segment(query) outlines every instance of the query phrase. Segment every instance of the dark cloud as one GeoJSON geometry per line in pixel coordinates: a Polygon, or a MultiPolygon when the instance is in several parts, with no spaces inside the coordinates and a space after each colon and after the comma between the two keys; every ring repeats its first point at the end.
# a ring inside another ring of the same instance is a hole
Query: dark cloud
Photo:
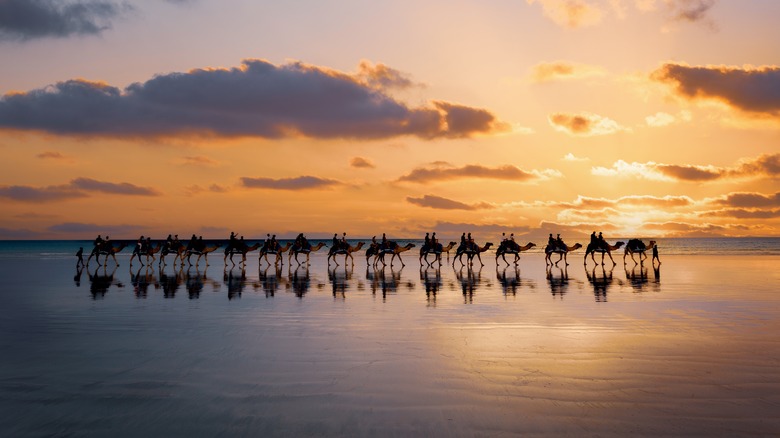
{"type": "Polygon", "coordinates": [[[662,207],[664,208],[689,206],[693,204],[693,200],[686,196],[667,196],[661,197],[646,195],[632,195],[621,197],[616,199],[594,198],[583,196],[579,196],[574,202],[553,202],[543,203],[543,205],[550,205],[563,208],[580,209],[597,209],[611,207],[629,206],[640,207],[662,207]]]}
{"type": "Polygon", "coordinates": [[[436,209],[455,210],[477,210],[494,208],[491,204],[485,202],[474,204],[467,204],[449,199],[433,195],[425,195],[420,198],[407,197],[406,200],[410,203],[423,207],[427,207],[436,209]]]}
{"type": "Polygon", "coordinates": [[[0,239],[14,240],[21,239],[37,239],[41,237],[41,233],[32,230],[26,229],[12,229],[8,228],[0,227],[0,239]]]}
{"type": "Polygon", "coordinates": [[[37,187],[27,186],[0,186],[0,196],[17,201],[28,202],[45,202],[87,197],[89,192],[99,192],[111,194],[149,196],[156,196],[160,193],[151,188],[141,187],[128,183],[117,183],[105,182],[87,178],[76,178],[68,184],[56,186],[37,187]]]}
{"type": "Polygon", "coordinates": [[[300,63],[293,63],[277,66],[262,60],[245,60],[240,67],[228,69],[198,69],[187,72],[159,75],[143,83],[132,84],[124,90],[102,83],[76,79],[24,93],[11,93],[0,98],[0,127],[21,130],[43,131],[54,134],[121,137],[169,137],[181,135],[210,135],[228,137],[252,137],[275,138],[289,137],[379,139],[408,135],[429,139],[470,137],[476,134],[491,133],[505,128],[486,110],[436,101],[430,106],[411,108],[367,84],[360,77],[300,63]]]}
{"type": "Polygon", "coordinates": [[[436,181],[445,181],[468,178],[492,179],[523,182],[544,179],[556,175],[556,171],[526,171],[511,165],[506,165],[493,168],[480,165],[466,165],[462,167],[451,167],[444,165],[436,165],[426,168],[422,167],[414,169],[408,174],[400,177],[398,181],[406,182],[425,183],[436,181]]]}
{"type": "Polygon", "coordinates": [[[660,180],[673,180],[695,182],[704,182],[725,179],[747,179],[768,178],[775,179],[780,177],[780,153],[775,154],[763,154],[754,158],[744,158],[731,167],[722,167],[712,166],[663,164],[654,162],[640,163],[628,163],[622,160],[615,162],[611,168],[599,167],[593,167],[591,172],[596,175],[609,176],[632,177],[660,180]]]}
{"type": "Polygon", "coordinates": [[[780,115],[780,66],[765,66],[757,68],[748,68],[717,66],[694,67],[682,64],[667,63],[652,73],[651,78],[657,81],[669,84],[673,86],[677,94],[687,99],[706,98],[722,101],[733,107],[744,111],[775,116],[780,115]]]}
{"type": "Polygon", "coordinates": [[[713,169],[699,166],[689,165],[669,165],[659,164],[654,167],[662,174],[677,180],[690,181],[710,181],[723,177],[723,172],[715,168],[713,169]]]}
{"type": "Polygon", "coordinates": [[[111,20],[132,9],[126,2],[93,1],[71,1],[67,2],[51,0],[1,0],[0,5],[0,40],[27,40],[48,37],[54,37],[61,38],[73,35],[96,35],[111,27],[111,20]]]}
{"type": "Polygon", "coordinates": [[[87,178],[78,178],[71,181],[70,186],[77,189],[107,193],[112,194],[128,195],[151,196],[156,196],[160,193],[151,188],[137,186],[126,182],[118,183],[105,182],[87,178]]]}
{"type": "Polygon", "coordinates": [[[380,63],[374,65],[368,61],[362,61],[359,65],[359,71],[357,76],[361,79],[368,85],[374,88],[381,89],[404,89],[409,88],[415,85],[407,75],[397,70],[380,63]]]}
{"type": "Polygon", "coordinates": [[[43,159],[47,159],[64,160],[68,159],[66,156],[59,152],[55,151],[46,151],[36,155],[37,158],[43,159]]]}
{"type": "Polygon", "coordinates": [[[8,198],[15,201],[28,202],[46,202],[85,197],[89,195],[68,185],[40,187],[14,185],[12,186],[0,186],[0,197],[8,198]]]}
{"type": "Polygon", "coordinates": [[[758,193],[740,192],[736,192],[734,193],[730,193],[720,198],[711,201],[712,204],[716,205],[720,205],[738,208],[751,208],[774,207],[780,207],[780,192],[768,195],[758,193]]]}
{"type": "Polygon", "coordinates": [[[300,176],[301,177],[275,179],[260,177],[256,178],[246,177],[241,177],[241,183],[244,187],[251,188],[255,188],[279,190],[303,190],[328,188],[342,184],[338,181],[311,176],[300,176]]]}
{"type": "Polygon", "coordinates": [[[350,161],[350,166],[356,168],[373,168],[377,167],[374,164],[374,163],[367,159],[362,157],[353,157],[350,161]]]}

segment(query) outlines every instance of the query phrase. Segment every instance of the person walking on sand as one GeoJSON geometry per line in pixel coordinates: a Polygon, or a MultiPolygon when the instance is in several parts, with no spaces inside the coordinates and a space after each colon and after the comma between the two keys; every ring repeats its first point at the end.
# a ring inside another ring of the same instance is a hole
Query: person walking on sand
{"type": "Polygon", "coordinates": [[[83,247],[80,247],[76,254],[77,258],[78,258],[77,263],[77,268],[80,266],[84,266],[85,263],[83,257],[83,247]]]}
{"type": "Polygon", "coordinates": [[[657,259],[659,265],[660,267],[661,262],[658,253],[658,246],[659,245],[655,244],[652,249],[652,262],[654,266],[657,259]]]}

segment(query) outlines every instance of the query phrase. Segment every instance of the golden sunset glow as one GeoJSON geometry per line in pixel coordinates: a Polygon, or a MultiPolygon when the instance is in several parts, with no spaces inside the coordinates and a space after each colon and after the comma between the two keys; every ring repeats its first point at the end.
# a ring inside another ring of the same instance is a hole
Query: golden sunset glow
{"type": "MultiPolygon", "coordinates": [[[[99,232],[118,238],[194,233],[220,239],[233,230],[250,238],[272,233],[289,238],[300,232],[322,237],[345,231],[355,238],[380,234],[411,238],[435,230],[446,240],[468,230],[487,237],[510,231],[524,239],[558,233],[580,236],[599,230],[614,236],[780,236],[780,115],[779,2],[770,1],[731,2],[712,0],[523,0],[496,2],[347,2],[146,1],[110,8],[76,17],[61,16],[64,26],[0,24],[0,204],[0,238],[91,238],[99,232]]],[[[9,17],[23,12],[17,2],[0,2],[0,10],[9,17]]],[[[29,2],[34,18],[46,2],[29,2]]]]}

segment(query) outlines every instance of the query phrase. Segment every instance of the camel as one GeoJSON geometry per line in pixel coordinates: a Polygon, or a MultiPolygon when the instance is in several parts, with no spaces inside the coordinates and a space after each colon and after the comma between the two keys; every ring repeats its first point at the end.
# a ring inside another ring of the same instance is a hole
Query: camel
{"type": "Polygon", "coordinates": [[[496,251],[496,263],[500,255],[504,262],[509,265],[505,258],[506,254],[513,254],[515,257],[514,264],[517,265],[520,257],[520,252],[527,251],[531,248],[536,246],[534,243],[530,242],[524,246],[521,246],[517,243],[511,240],[506,240],[500,244],[496,251]]]}
{"type": "Polygon", "coordinates": [[[298,261],[298,254],[306,254],[306,263],[309,264],[310,254],[311,252],[315,252],[322,248],[322,247],[326,246],[324,242],[320,242],[315,246],[312,247],[308,242],[302,247],[299,245],[293,245],[290,250],[288,254],[288,263],[289,265],[294,255],[296,261],[300,266],[301,262],[298,261]]]}
{"type": "Polygon", "coordinates": [[[453,258],[453,268],[456,260],[460,261],[463,266],[462,257],[464,254],[467,256],[467,260],[469,264],[473,264],[473,257],[476,255],[481,265],[484,266],[484,265],[481,261],[480,253],[487,251],[494,243],[488,242],[484,246],[480,248],[475,242],[469,242],[471,243],[462,244],[457,248],[456,254],[453,258]]]}
{"type": "Polygon", "coordinates": [[[233,262],[233,254],[242,254],[242,264],[245,264],[246,260],[247,253],[259,249],[262,243],[256,243],[253,245],[249,246],[241,241],[234,243],[233,248],[226,247],[224,256],[223,261],[226,265],[228,257],[229,255],[231,264],[235,266],[235,262],[233,262]]]}
{"type": "Polygon", "coordinates": [[[201,257],[205,256],[206,266],[209,266],[207,258],[208,254],[215,251],[223,245],[221,244],[216,244],[216,245],[204,247],[203,249],[190,249],[186,250],[186,254],[187,260],[188,265],[191,265],[191,256],[194,254],[198,254],[198,257],[196,261],[196,268],[198,265],[201,257]]]}
{"type": "Polygon", "coordinates": [[[576,243],[572,246],[564,245],[566,247],[565,250],[557,247],[554,248],[549,245],[545,246],[545,260],[546,264],[552,265],[551,256],[554,252],[555,253],[559,254],[559,260],[555,262],[556,267],[561,260],[564,260],[566,265],[568,266],[567,257],[568,252],[576,250],[582,247],[581,243],[576,243]]]}
{"type": "Polygon", "coordinates": [[[378,255],[379,244],[375,243],[371,243],[365,253],[367,268],[370,264],[369,258],[374,257],[374,261],[376,262],[376,258],[378,255]]]}
{"type": "Polygon", "coordinates": [[[87,260],[86,265],[88,265],[92,257],[95,256],[99,266],[101,265],[99,261],[99,255],[106,255],[104,264],[106,264],[109,256],[111,256],[115,262],[117,266],[119,266],[118,262],[116,258],[115,254],[123,250],[128,244],[123,242],[116,246],[109,244],[108,248],[101,248],[95,247],[90,255],[87,260]]]}
{"type": "Polygon", "coordinates": [[[275,265],[279,263],[281,259],[283,266],[283,261],[282,254],[288,251],[292,245],[289,241],[283,246],[279,246],[278,242],[275,249],[269,249],[266,247],[261,248],[259,255],[259,262],[264,258],[266,262],[270,265],[271,264],[268,258],[268,254],[272,254],[276,256],[275,265]]]}
{"type": "Polygon", "coordinates": [[[441,266],[441,253],[446,252],[449,257],[449,252],[458,242],[451,241],[446,247],[439,243],[437,243],[428,247],[421,247],[420,252],[420,256],[419,260],[422,266],[422,261],[424,260],[430,268],[434,262],[438,261],[441,266]],[[434,254],[435,258],[433,262],[427,262],[427,254],[434,254]]]}
{"type": "Polygon", "coordinates": [[[381,261],[384,267],[385,265],[384,256],[388,254],[392,254],[390,266],[392,267],[395,257],[397,256],[403,267],[406,265],[402,262],[401,253],[406,252],[417,245],[410,243],[402,247],[394,242],[388,242],[388,246],[384,249],[380,249],[375,260],[375,264],[379,261],[381,261]]]}
{"type": "Polygon", "coordinates": [[[156,259],[155,254],[159,253],[162,248],[162,244],[158,242],[156,246],[148,249],[143,253],[138,245],[136,245],[131,256],[130,262],[130,266],[132,266],[133,259],[137,256],[140,262],[141,256],[146,256],[146,261],[145,265],[149,265],[149,257],[151,257],[153,262],[156,259]]]}
{"type": "Polygon", "coordinates": [[[590,255],[595,264],[595,253],[600,252],[602,256],[601,261],[601,265],[604,266],[604,255],[607,254],[613,263],[613,267],[616,263],[611,255],[611,251],[615,251],[622,247],[626,243],[619,241],[614,245],[610,245],[606,242],[603,242],[603,246],[598,243],[591,243],[587,246],[586,251],[584,258],[584,265],[587,265],[587,256],[590,255]]]}
{"type": "MultiPolygon", "coordinates": [[[[161,265],[166,265],[166,262],[164,260],[165,256],[169,254],[176,254],[173,262],[175,267],[176,260],[180,258],[184,254],[186,249],[185,245],[181,242],[177,240],[163,246],[161,250],[160,257],[158,264],[161,265]]],[[[183,264],[183,258],[182,261],[183,264]]]]}
{"type": "MultiPolygon", "coordinates": [[[[328,254],[328,266],[332,257],[335,263],[335,256],[341,254],[345,255],[345,265],[347,260],[347,259],[351,259],[354,266],[354,259],[351,253],[358,251],[364,246],[364,242],[360,241],[362,242],[358,242],[356,246],[352,246],[347,244],[347,248],[339,247],[331,247],[328,254]]],[[[339,266],[337,262],[336,261],[336,266],[339,266]]]]}
{"type": "Polygon", "coordinates": [[[636,266],[637,262],[634,258],[634,253],[638,253],[640,258],[640,265],[647,258],[646,254],[645,254],[647,250],[651,250],[656,245],[656,241],[651,240],[647,246],[639,239],[632,239],[628,241],[625,247],[623,260],[625,266],[626,262],[626,256],[630,254],[632,259],[636,266]]]}

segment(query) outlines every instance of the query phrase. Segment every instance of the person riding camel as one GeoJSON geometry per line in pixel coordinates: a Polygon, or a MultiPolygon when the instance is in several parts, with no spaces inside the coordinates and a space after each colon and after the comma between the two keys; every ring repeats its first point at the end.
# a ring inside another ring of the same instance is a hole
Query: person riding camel
{"type": "Polygon", "coordinates": [[[424,240],[423,250],[425,251],[426,250],[429,248],[431,242],[430,240],[429,233],[426,233],[424,240]]]}
{"type": "Polygon", "coordinates": [[[431,245],[435,247],[436,244],[437,246],[438,241],[436,237],[436,232],[433,232],[431,236],[431,240],[430,241],[431,245]]]}
{"type": "Polygon", "coordinates": [[[104,241],[100,235],[98,235],[94,241],[94,247],[98,249],[98,250],[102,249],[102,244],[103,246],[104,241]]]}
{"type": "Polygon", "coordinates": [[[565,251],[567,247],[566,246],[564,242],[560,236],[560,234],[557,234],[556,241],[556,245],[559,250],[564,251],[565,251]]]}
{"type": "Polygon", "coordinates": [[[556,242],[551,232],[549,235],[548,241],[548,245],[551,249],[555,249],[556,247],[556,242]]]}
{"type": "Polygon", "coordinates": [[[191,237],[191,238],[187,245],[186,249],[189,251],[195,250],[196,249],[197,241],[197,237],[194,233],[191,237]]]}

